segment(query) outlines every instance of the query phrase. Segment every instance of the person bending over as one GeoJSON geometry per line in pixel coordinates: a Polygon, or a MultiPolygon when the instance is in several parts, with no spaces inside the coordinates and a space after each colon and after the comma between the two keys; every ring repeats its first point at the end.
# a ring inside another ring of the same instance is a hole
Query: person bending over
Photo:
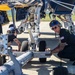
{"type": "MultiPolygon", "coordinates": [[[[16,51],[20,51],[21,46],[21,42],[18,40],[17,36],[17,32],[13,24],[12,24],[10,25],[9,26],[9,27],[7,31],[8,37],[8,46],[12,46],[11,45],[14,41],[18,46],[18,50],[16,51]]],[[[7,62],[6,61],[6,56],[3,56],[3,63],[7,62]]]]}
{"type": "MultiPolygon", "coordinates": [[[[61,23],[57,20],[52,20],[49,24],[50,28],[55,32],[59,34],[60,38],[59,36],[60,40],[60,43],[55,49],[51,50],[51,54],[56,53],[58,53],[58,57],[63,58],[69,59],[73,61],[75,60],[75,35],[69,32],[67,29],[61,28],[61,23]]],[[[75,65],[75,61],[73,64],[75,65]]]]}

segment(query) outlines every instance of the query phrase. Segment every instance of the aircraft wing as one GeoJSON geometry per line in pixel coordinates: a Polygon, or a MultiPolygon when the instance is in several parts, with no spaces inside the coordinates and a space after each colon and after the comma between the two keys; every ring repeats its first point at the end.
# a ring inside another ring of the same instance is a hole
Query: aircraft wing
{"type": "Polygon", "coordinates": [[[75,0],[48,0],[48,4],[49,3],[51,7],[54,11],[55,14],[70,14],[72,11],[74,7],[75,1],[75,0]]]}

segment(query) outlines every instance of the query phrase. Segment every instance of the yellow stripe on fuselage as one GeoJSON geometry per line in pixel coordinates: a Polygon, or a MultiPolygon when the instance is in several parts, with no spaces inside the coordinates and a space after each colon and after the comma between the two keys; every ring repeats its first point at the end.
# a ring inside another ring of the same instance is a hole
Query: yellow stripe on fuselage
{"type": "Polygon", "coordinates": [[[0,4],[0,11],[7,11],[12,9],[7,5],[9,4],[0,4]]]}

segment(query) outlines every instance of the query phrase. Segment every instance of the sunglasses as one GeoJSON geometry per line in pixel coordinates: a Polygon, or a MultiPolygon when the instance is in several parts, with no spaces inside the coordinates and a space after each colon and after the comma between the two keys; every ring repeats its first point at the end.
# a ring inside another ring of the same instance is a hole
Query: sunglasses
{"type": "Polygon", "coordinates": [[[52,28],[52,30],[57,29],[56,25],[55,27],[52,28]]]}

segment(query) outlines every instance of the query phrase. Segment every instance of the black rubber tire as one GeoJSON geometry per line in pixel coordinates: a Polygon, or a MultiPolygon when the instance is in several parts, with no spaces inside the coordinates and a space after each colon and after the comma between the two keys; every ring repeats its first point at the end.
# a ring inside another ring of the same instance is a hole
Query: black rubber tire
{"type": "Polygon", "coordinates": [[[3,64],[1,54],[0,56],[0,66],[3,64]]]}
{"type": "Polygon", "coordinates": [[[0,54],[0,66],[4,64],[6,61],[6,56],[1,56],[0,54]]]}
{"type": "Polygon", "coordinates": [[[53,75],[68,75],[68,71],[66,67],[62,67],[60,66],[53,69],[53,75]]]}
{"type": "Polygon", "coordinates": [[[23,52],[28,50],[29,49],[28,46],[28,41],[23,41],[21,46],[21,50],[19,51],[23,52]]]}
{"type": "MultiPolygon", "coordinates": [[[[45,51],[46,47],[46,42],[44,41],[40,41],[39,44],[39,51],[45,51]]],[[[39,60],[41,63],[45,63],[46,62],[46,58],[39,58],[39,60]]]]}

